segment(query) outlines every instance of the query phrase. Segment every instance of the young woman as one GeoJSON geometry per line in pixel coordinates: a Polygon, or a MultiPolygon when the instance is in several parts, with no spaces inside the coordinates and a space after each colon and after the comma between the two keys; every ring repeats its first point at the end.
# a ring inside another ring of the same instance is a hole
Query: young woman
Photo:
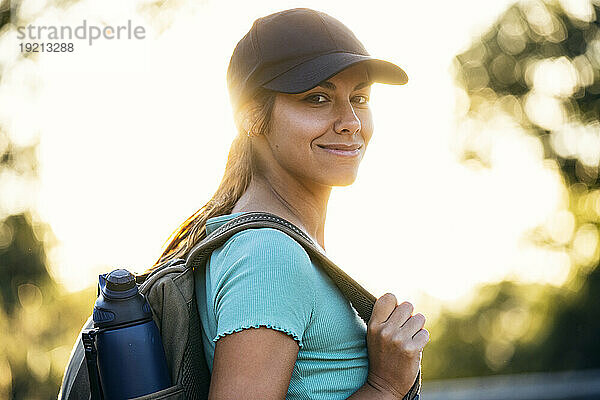
{"type": "MultiPolygon", "coordinates": [[[[196,243],[230,219],[249,211],[264,211],[278,215],[302,229],[325,251],[324,232],[328,200],[333,186],[346,186],[354,182],[374,129],[369,100],[371,83],[404,84],[408,80],[404,71],[392,63],[372,58],[348,28],[328,14],[305,8],[283,11],[258,19],[234,49],[228,71],[228,83],[238,134],[232,144],[223,179],[213,198],[180,227],[156,265],[173,258],[184,258],[196,243]]],[[[422,350],[429,338],[423,314],[413,314],[413,306],[409,302],[398,303],[394,295],[388,293],[377,300],[367,327],[331,280],[309,257],[301,245],[281,231],[269,227],[238,232],[211,255],[205,271],[196,274],[196,296],[202,324],[205,353],[212,375],[210,399],[402,399],[413,385],[419,371],[422,350]]],[[[359,237],[349,235],[349,241],[360,241],[359,237]]],[[[364,208],[357,204],[357,214],[364,208]]]]}

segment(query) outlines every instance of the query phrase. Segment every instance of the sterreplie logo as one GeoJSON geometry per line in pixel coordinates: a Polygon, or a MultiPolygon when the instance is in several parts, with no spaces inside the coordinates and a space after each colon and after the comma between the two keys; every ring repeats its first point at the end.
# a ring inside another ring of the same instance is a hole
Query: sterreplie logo
{"type": "MultiPolygon", "coordinates": [[[[43,44],[47,41],[67,41],[75,39],[86,40],[91,47],[96,40],[118,40],[122,39],[133,40],[133,39],[140,40],[146,38],[146,32],[144,26],[133,26],[132,21],[129,19],[125,25],[112,26],[108,25],[102,27],[90,24],[84,19],[81,25],[71,26],[37,25],[17,26],[17,39],[31,41],[43,44]]],[[[52,47],[52,43],[46,43],[47,47],[52,47]]],[[[72,47],[72,43],[69,43],[72,47]]]]}

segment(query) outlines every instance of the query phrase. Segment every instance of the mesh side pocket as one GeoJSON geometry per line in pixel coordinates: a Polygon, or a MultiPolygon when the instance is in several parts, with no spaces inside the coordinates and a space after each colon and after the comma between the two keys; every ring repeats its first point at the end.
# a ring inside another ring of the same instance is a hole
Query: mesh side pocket
{"type": "Polygon", "coordinates": [[[205,357],[201,336],[201,326],[197,309],[197,303],[194,295],[191,302],[188,305],[188,311],[190,318],[188,337],[188,343],[184,352],[182,367],[182,382],[187,400],[204,400],[208,398],[210,383],[210,374],[205,357]]]}

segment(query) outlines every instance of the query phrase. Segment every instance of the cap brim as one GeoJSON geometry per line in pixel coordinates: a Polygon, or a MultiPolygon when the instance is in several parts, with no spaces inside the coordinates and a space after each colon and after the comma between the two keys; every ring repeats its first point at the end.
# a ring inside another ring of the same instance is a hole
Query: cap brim
{"type": "Polygon", "coordinates": [[[355,64],[363,62],[367,64],[369,79],[372,82],[377,82],[387,84],[402,85],[408,82],[408,77],[404,70],[392,63],[387,61],[373,58],[369,56],[350,53],[337,52],[324,55],[314,58],[294,67],[260,86],[272,90],[285,93],[300,93],[313,88],[323,81],[333,76],[343,70],[355,64]]]}

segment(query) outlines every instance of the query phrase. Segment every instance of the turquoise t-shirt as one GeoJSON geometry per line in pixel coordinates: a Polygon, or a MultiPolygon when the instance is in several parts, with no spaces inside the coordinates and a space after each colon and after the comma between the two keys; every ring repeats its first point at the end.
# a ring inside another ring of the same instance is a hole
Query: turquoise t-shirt
{"type": "MultiPolygon", "coordinates": [[[[226,335],[253,327],[265,326],[286,333],[296,340],[299,346],[299,351],[292,375],[286,399],[345,399],[357,390],[366,382],[368,370],[368,358],[366,344],[366,326],[347,300],[324,271],[311,261],[303,247],[285,233],[273,228],[254,228],[236,233],[221,247],[213,251],[203,274],[195,271],[197,304],[203,329],[202,337],[207,363],[212,373],[216,340],[226,335]]],[[[207,235],[228,221],[243,212],[211,218],[206,223],[207,235]]]]}

